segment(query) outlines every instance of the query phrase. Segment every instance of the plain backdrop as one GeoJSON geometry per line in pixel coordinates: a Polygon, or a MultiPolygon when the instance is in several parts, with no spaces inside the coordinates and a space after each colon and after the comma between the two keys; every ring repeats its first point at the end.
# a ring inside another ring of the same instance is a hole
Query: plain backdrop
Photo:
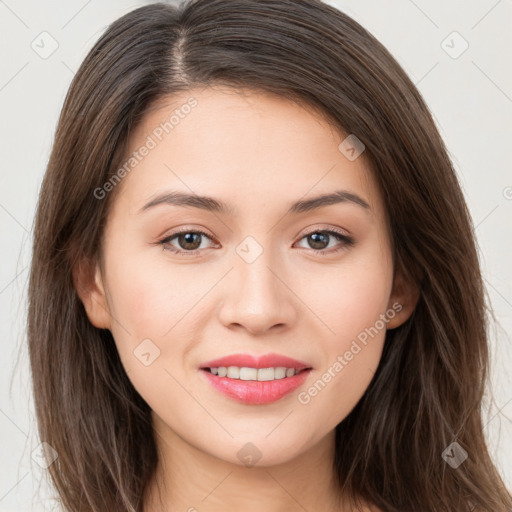
{"type": "MultiPolygon", "coordinates": [[[[498,324],[491,335],[493,403],[489,402],[485,412],[485,431],[492,455],[508,486],[512,490],[512,387],[510,383],[512,315],[512,106],[512,0],[435,1],[417,0],[329,0],[331,4],[350,15],[377,37],[391,52],[416,84],[432,112],[458,172],[476,228],[486,285],[498,324]]],[[[0,135],[0,339],[2,348],[0,362],[0,512],[50,511],[55,505],[46,486],[44,473],[32,456],[39,444],[32,401],[25,328],[26,314],[26,296],[33,220],[38,192],[48,158],[59,113],[71,79],[88,51],[110,23],[125,13],[148,2],[84,0],[41,2],[34,0],[0,0],[0,110],[1,114],[0,135]]]]}

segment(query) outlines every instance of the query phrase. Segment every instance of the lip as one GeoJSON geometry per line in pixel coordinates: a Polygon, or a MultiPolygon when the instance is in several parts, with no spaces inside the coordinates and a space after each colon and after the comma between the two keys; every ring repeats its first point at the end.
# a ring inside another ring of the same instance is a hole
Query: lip
{"type": "Polygon", "coordinates": [[[272,353],[257,357],[246,354],[235,354],[206,362],[200,366],[200,372],[213,388],[226,396],[244,404],[253,405],[261,405],[271,403],[281,399],[295,390],[303,384],[312,370],[312,366],[304,362],[282,355],[272,353]],[[247,381],[225,377],[220,377],[211,373],[208,368],[216,368],[222,366],[231,366],[257,368],[281,367],[294,368],[298,373],[292,377],[288,377],[271,381],[247,381]]]}
{"type": "Polygon", "coordinates": [[[304,383],[311,371],[311,369],[304,370],[294,376],[271,381],[247,381],[218,376],[213,374],[208,369],[201,369],[200,372],[216,390],[228,397],[244,404],[253,405],[261,405],[271,403],[281,399],[295,390],[304,383]]]}
{"type": "Polygon", "coordinates": [[[247,367],[259,369],[261,368],[280,367],[293,368],[298,371],[312,368],[312,365],[289,357],[274,353],[270,353],[259,356],[254,356],[247,354],[234,354],[230,355],[203,363],[200,367],[202,369],[208,368],[236,366],[239,367],[247,367]]]}

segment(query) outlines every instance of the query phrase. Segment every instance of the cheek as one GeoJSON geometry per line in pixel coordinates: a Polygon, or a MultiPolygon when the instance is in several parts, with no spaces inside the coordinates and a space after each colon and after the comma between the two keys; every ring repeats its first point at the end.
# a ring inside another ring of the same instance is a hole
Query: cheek
{"type": "Polygon", "coordinates": [[[322,366],[312,380],[311,384],[298,398],[299,403],[311,411],[323,416],[328,425],[334,426],[345,418],[364,394],[379,364],[385,339],[386,325],[381,316],[390,311],[388,305],[392,283],[392,264],[390,258],[381,252],[373,251],[366,256],[360,252],[357,262],[342,269],[329,284],[329,294],[318,294],[317,303],[318,310],[323,312],[323,316],[319,315],[330,329],[323,338],[324,357],[322,366]]]}
{"type": "Polygon", "coordinates": [[[116,266],[111,266],[107,275],[109,289],[111,313],[114,318],[112,333],[123,366],[130,380],[137,391],[151,407],[158,410],[180,404],[179,396],[186,402],[186,396],[180,395],[180,387],[175,381],[183,382],[180,364],[186,351],[186,336],[183,336],[183,329],[188,319],[187,313],[194,302],[186,293],[194,294],[193,288],[181,282],[179,274],[166,275],[158,265],[152,265],[135,254],[125,254],[116,266]]]}
{"type": "MultiPolygon", "coordinates": [[[[106,270],[106,278],[110,309],[113,320],[112,325],[112,333],[123,365],[137,389],[141,392],[140,387],[154,379],[156,375],[165,378],[165,374],[157,369],[163,370],[163,360],[169,350],[179,350],[177,345],[165,346],[163,342],[166,332],[168,337],[173,334],[172,328],[186,313],[186,305],[190,302],[182,295],[186,289],[175,278],[171,279],[162,273],[162,269],[142,258],[141,254],[124,247],[118,256],[112,251],[108,254],[110,263],[106,270]]],[[[121,247],[121,245],[112,244],[112,247],[121,247]]]]}
{"type": "Polygon", "coordinates": [[[112,252],[110,261],[119,263],[109,265],[106,272],[110,300],[109,305],[114,319],[112,332],[122,363],[132,382],[142,396],[150,398],[156,389],[168,387],[173,381],[169,372],[182,382],[187,353],[192,349],[205,320],[212,316],[205,309],[211,306],[205,298],[211,286],[209,279],[198,279],[198,274],[192,265],[180,265],[171,263],[158,247],[150,251],[138,251],[125,247],[117,259],[112,252]]]}
{"type": "Polygon", "coordinates": [[[336,269],[331,269],[318,279],[311,280],[305,287],[303,293],[309,298],[308,303],[329,328],[325,337],[332,349],[343,350],[351,341],[367,328],[371,327],[387,310],[392,286],[392,263],[387,253],[375,250],[366,250],[352,255],[336,269]],[[312,286],[312,282],[316,282],[317,286],[312,286]]]}
{"type": "Polygon", "coordinates": [[[126,327],[134,336],[155,337],[161,335],[164,329],[168,330],[178,303],[174,286],[172,287],[166,284],[161,275],[151,266],[138,266],[133,263],[128,266],[126,262],[121,263],[111,275],[109,282],[112,301],[111,308],[113,313],[126,327]]]}
{"type": "Polygon", "coordinates": [[[107,275],[111,301],[110,305],[113,315],[136,337],[152,338],[159,339],[169,332],[180,319],[186,315],[192,304],[200,298],[201,286],[196,286],[194,281],[195,275],[185,266],[173,265],[166,261],[159,248],[154,248],[149,255],[144,251],[125,252],[116,265],[111,265],[107,275]]]}

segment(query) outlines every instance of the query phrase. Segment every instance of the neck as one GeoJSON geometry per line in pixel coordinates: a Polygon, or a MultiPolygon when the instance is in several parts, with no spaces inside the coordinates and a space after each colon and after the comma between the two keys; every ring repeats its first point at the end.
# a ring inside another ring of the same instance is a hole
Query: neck
{"type": "Polygon", "coordinates": [[[176,511],[199,512],[212,512],[230,510],[243,510],[247,512],[286,512],[290,510],[321,510],[327,512],[349,511],[348,506],[342,505],[333,476],[334,430],[308,450],[285,462],[270,466],[235,464],[220,459],[190,445],[169,428],[159,417],[153,414],[153,422],[159,456],[157,470],[146,490],[144,512],[172,512],[176,511]]]}

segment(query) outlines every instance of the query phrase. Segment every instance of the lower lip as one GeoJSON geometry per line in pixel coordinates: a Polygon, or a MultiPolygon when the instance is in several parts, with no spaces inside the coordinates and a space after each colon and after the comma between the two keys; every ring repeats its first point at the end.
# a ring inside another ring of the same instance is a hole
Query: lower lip
{"type": "Polygon", "coordinates": [[[205,376],[211,385],[219,392],[244,404],[259,405],[271,403],[277,401],[295,390],[304,383],[311,370],[311,369],[301,371],[296,375],[271,381],[247,381],[214,375],[208,370],[200,370],[205,376]]]}

